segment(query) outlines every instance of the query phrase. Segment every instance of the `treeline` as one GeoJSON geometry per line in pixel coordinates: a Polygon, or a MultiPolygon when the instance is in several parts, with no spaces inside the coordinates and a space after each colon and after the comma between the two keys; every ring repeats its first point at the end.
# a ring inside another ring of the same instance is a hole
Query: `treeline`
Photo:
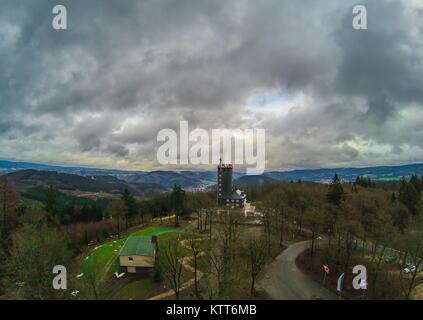
{"type": "Polygon", "coordinates": [[[358,176],[356,179],[355,184],[362,187],[367,188],[376,188],[376,182],[372,180],[369,176],[363,177],[365,176],[358,176]]]}
{"type": "MultiPolygon", "coordinates": [[[[415,188],[417,192],[422,192],[423,190],[423,176],[419,179],[420,178],[416,175],[412,175],[409,181],[411,185],[415,188]]],[[[404,183],[404,180],[403,181],[404,183]]]]}
{"type": "MultiPolygon", "coordinates": [[[[139,200],[127,189],[124,190],[118,199],[108,199],[102,198],[95,200],[65,195],[55,188],[51,186],[46,190],[38,188],[25,192],[23,197],[39,201],[43,204],[44,209],[61,224],[66,225],[82,222],[95,222],[117,217],[123,220],[126,227],[138,223],[143,222],[145,216],[149,216],[154,218],[167,215],[175,211],[179,216],[184,215],[192,209],[192,203],[191,198],[195,197],[198,198],[200,194],[188,194],[187,196],[180,186],[175,186],[172,192],[157,194],[150,198],[139,200]]],[[[210,194],[205,194],[207,199],[211,199],[210,194]]]]}
{"type": "Polygon", "coordinates": [[[45,210],[53,217],[57,219],[60,224],[67,225],[79,222],[91,222],[100,221],[107,217],[107,209],[108,201],[104,199],[93,200],[76,197],[67,196],[51,186],[51,187],[46,190],[41,198],[45,210]]]}
{"type": "Polygon", "coordinates": [[[126,188],[119,197],[115,199],[100,199],[96,201],[90,200],[90,203],[77,204],[73,201],[61,201],[63,196],[58,191],[51,187],[46,191],[43,203],[43,207],[50,217],[54,219],[62,226],[66,227],[73,240],[77,245],[86,244],[92,241],[98,241],[111,235],[114,234],[120,237],[121,233],[134,226],[142,224],[151,219],[165,216],[174,215],[174,223],[176,228],[179,223],[179,218],[191,212],[195,212],[197,203],[211,205],[214,200],[214,195],[210,193],[187,193],[179,186],[175,185],[172,192],[157,194],[147,199],[138,199],[126,188]]]}
{"type": "MultiPolygon", "coordinates": [[[[405,179],[402,180],[401,185],[399,189],[398,196],[399,201],[406,206],[409,211],[415,216],[420,212],[421,196],[423,189],[423,178],[419,179],[416,175],[413,175],[409,181],[405,179]]],[[[392,201],[395,201],[397,195],[393,194],[392,197],[392,201]]]]}
{"type": "Polygon", "coordinates": [[[149,199],[145,199],[138,201],[130,194],[128,190],[125,190],[121,197],[120,201],[112,202],[109,207],[109,213],[112,218],[123,218],[125,222],[125,227],[127,228],[133,225],[139,224],[144,222],[146,216],[153,218],[165,216],[174,215],[174,223],[175,227],[178,227],[180,217],[197,210],[197,205],[206,206],[214,205],[215,197],[214,193],[210,193],[196,192],[188,193],[183,190],[181,186],[175,185],[172,191],[168,193],[158,194],[149,199]]]}

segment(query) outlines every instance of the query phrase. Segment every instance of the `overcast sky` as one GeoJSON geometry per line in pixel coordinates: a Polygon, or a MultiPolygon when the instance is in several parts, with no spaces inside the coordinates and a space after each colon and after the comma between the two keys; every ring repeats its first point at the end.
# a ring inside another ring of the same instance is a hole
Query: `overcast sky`
{"type": "Polygon", "coordinates": [[[157,132],[164,128],[178,128],[180,120],[188,120],[191,128],[266,128],[266,169],[279,169],[378,165],[423,162],[423,3],[417,0],[380,0],[360,1],[368,8],[368,30],[357,31],[352,28],[352,7],[359,2],[347,0],[133,0],[57,0],[0,0],[0,158],[51,163],[137,169],[167,169],[156,164],[157,132]],[[52,7],[57,4],[65,4],[68,11],[68,31],[57,31],[52,28],[52,7]]]}

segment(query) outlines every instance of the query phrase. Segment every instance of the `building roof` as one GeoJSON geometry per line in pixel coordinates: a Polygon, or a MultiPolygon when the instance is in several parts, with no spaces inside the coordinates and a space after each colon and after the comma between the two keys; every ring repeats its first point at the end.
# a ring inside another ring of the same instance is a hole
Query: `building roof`
{"type": "Polygon", "coordinates": [[[228,195],[223,195],[218,198],[233,200],[243,200],[247,197],[244,195],[246,194],[242,195],[235,191],[233,191],[228,195]]]}
{"type": "Polygon", "coordinates": [[[246,197],[246,195],[244,191],[237,189],[236,192],[237,194],[243,197],[246,197]]]}
{"type": "Polygon", "coordinates": [[[130,236],[126,241],[119,254],[119,256],[154,256],[155,247],[152,241],[151,242],[151,237],[141,236],[130,236]]]}

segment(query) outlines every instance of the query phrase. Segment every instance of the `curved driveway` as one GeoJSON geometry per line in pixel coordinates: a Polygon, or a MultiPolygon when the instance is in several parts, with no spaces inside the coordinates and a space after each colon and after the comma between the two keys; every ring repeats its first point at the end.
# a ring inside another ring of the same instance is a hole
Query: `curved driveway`
{"type": "Polygon", "coordinates": [[[272,299],[279,300],[309,300],[315,297],[326,300],[339,300],[338,296],[302,273],[297,267],[295,262],[298,256],[311,245],[311,241],[305,241],[290,245],[287,249],[285,249],[265,271],[265,278],[260,282],[263,287],[271,297],[272,299]]]}

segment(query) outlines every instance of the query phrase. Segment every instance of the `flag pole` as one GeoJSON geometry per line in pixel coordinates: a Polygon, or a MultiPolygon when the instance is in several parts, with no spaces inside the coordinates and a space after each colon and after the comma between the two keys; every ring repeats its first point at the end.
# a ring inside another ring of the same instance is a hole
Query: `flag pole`
{"type": "Polygon", "coordinates": [[[327,274],[331,271],[330,270],[329,267],[323,264],[322,266],[324,271],[323,285],[324,283],[325,285],[326,279],[327,274]]]}

